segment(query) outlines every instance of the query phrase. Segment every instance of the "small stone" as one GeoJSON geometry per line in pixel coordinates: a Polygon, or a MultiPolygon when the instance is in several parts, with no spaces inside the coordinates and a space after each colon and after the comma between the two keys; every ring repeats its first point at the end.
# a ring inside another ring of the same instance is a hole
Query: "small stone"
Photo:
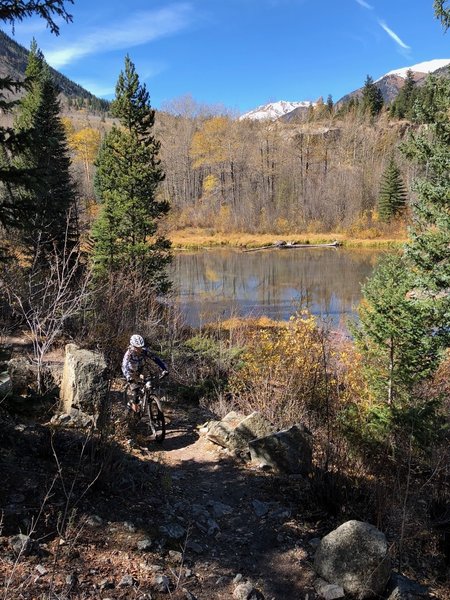
{"type": "Polygon", "coordinates": [[[90,515],[86,520],[86,524],[91,526],[94,527],[100,527],[104,524],[103,520],[100,516],[96,515],[90,515]]]}
{"type": "Polygon", "coordinates": [[[150,549],[152,545],[152,540],[147,538],[140,540],[137,542],[137,546],[138,550],[145,551],[150,550],[150,549]]]}
{"type": "Polygon", "coordinates": [[[9,541],[9,544],[17,556],[18,555],[26,556],[31,553],[34,547],[34,543],[30,537],[26,535],[22,534],[18,534],[18,535],[11,537],[9,541]]]}
{"type": "Polygon", "coordinates": [[[161,533],[172,539],[178,540],[184,537],[187,531],[180,525],[173,523],[174,524],[169,524],[159,527],[161,533]]]}
{"type": "Polygon", "coordinates": [[[39,564],[34,568],[38,571],[39,575],[44,575],[48,572],[46,568],[42,565],[39,564]]]}
{"type": "Polygon", "coordinates": [[[170,581],[168,577],[164,575],[159,575],[155,577],[154,582],[154,587],[158,590],[156,591],[168,593],[170,589],[170,581]]]}
{"type": "Polygon", "coordinates": [[[214,518],[221,518],[227,515],[229,515],[233,513],[233,508],[230,506],[221,502],[211,501],[207,504],[211,507],[214,518]]]}
{"type": "Polygon", "coordinates": [[[239,573],[234,577],[233,582],[234,584],[238,584],[243,578],[242,574],[239,573]]]}
{"type": "Polygon", "coordinates": [[[269,511],[269,505],[266,503],[262,502],[258,500],[253,500],[252,503],[253,508],[255,513],[258,517],[262,517],[266,515],[269,511]]]}
{"type": "Polygon", "coordinates": [[[104,580],[102,580],[99,585],[100,590],[102,590],[113,589],[115,586],[114,582],[110,580],[106,579],[104,580]]]}
{"type": "Polygon", "coordinates": [[[137,580],[133,578],[134,577],[128,574],[123,576],[118,585],[118,587],[122,588],[125,587],[133,587],[137,585],[137,580]]]}
{"type": "Polygon", "coordinates": [[[326,600],[334,600],[345,597],[344,589],[339,585],[331,584],[322,579],[317,579],[314,583],[314,587],[319,595],[326,600]]]}
{"type": "Polygon", "coordinates": [[[182,562],[183,557],[181,552],[170,550],[168,554],[171,559],[177,562],[182,562]]]}
{"type": "Polygon", "coordinates": [[[203,553],[204,550],[202,546],[198,543],[194,541],[188,541],[186,548],[191,550],[197,554],[199,554],[203,553]]]}
{"type": "Polygon", "coordinates": [[[308,543],[314,551],[315,550],[316,550],[320,544],[321,543],[321,539],[319,538],[312,538],[308,543]]]}
{"type": "Polygon", "coordinates": [[[132,533],[135,533],[136,531],[136,526],[131,522],[124,522],[123,525],[126,530],[132,533]]]}

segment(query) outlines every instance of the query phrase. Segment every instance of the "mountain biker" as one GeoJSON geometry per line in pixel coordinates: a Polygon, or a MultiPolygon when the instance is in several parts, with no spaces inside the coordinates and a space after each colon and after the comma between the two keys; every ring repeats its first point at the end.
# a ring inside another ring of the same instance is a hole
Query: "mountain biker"
{"type": "Polygon", "coordinates": [[[168,374],[168,367],[159,357],[152,353],[146,346],[143,337],[137,334],[131,336],[128,348],[124,355],[122,362],[122,372],[128,383],[130,383],[133,394],[133,400],[128,405],[128,409],[138,413],[139,410],[139,382],[146,360],[149,359],[156,363],[161,370],[161,377],[168,374]]]}

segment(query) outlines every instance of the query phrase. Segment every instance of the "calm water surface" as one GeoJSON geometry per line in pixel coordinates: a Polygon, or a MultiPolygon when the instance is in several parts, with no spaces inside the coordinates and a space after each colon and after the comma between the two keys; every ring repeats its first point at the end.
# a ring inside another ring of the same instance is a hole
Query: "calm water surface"
{"type": "Polygon", "coordinates": [[[347,250],[340,248],[310,248],[285,250],[276,249],[253,252],[244,252],[240,250],[209,250],[192,253],[180,253],[175,256],[172,269],[172,279],[175,291],[175,301],[179,304],[189,324],[196,326],[234,316],[257,316],[266,315],[275,319],[287,320],[299,308],[307,307],[312,313],[330,321],[334,327],[344,324],[347,317],[354,318],[356,309],[361,297],[361,285],[371,273],[381,251],[365,250],[347,250]]]}

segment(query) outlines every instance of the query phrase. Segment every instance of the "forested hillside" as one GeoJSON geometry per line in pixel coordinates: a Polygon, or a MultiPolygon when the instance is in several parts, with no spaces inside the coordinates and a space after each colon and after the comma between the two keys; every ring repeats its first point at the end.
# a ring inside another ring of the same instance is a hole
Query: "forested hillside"
{"type": "MultiPolygon", "coordinates": [[[[109,105],[108,101],[98,98],[78,84],[68,78],[55,69],[49,67],[53,78],[60,91],[64,96],[68,106],[72,106],[80,108],[84,107],[94,112],[107,112],[109,105]]],[[[6,34],[0,30],[0,77],[10,77],[14,79],[22,79],[26,69],[28,59],[29,51],[6,34]]]]}

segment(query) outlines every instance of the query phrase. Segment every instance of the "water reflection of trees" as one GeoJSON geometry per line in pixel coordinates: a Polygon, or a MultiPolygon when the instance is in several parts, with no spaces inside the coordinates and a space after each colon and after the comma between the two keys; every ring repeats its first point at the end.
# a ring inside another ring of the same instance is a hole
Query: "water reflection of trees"
{"type": "Polygon", "coordinates": [[[230,250],[219,250],[177,255],[174,261],[172,277],[179,302],[186,307],[189,320],[195,319],[194,314],[201,310],[220,316],[229,314],[232,308],[243,314],[265,314],[278,318],[287,318],[300,306],[307,307],[317,314],[337,315],[351,313],[360,299],[360,285],[371,272],[378,252],[337,249],[316,249],[271,250],[249,253],[230,250]]]}

